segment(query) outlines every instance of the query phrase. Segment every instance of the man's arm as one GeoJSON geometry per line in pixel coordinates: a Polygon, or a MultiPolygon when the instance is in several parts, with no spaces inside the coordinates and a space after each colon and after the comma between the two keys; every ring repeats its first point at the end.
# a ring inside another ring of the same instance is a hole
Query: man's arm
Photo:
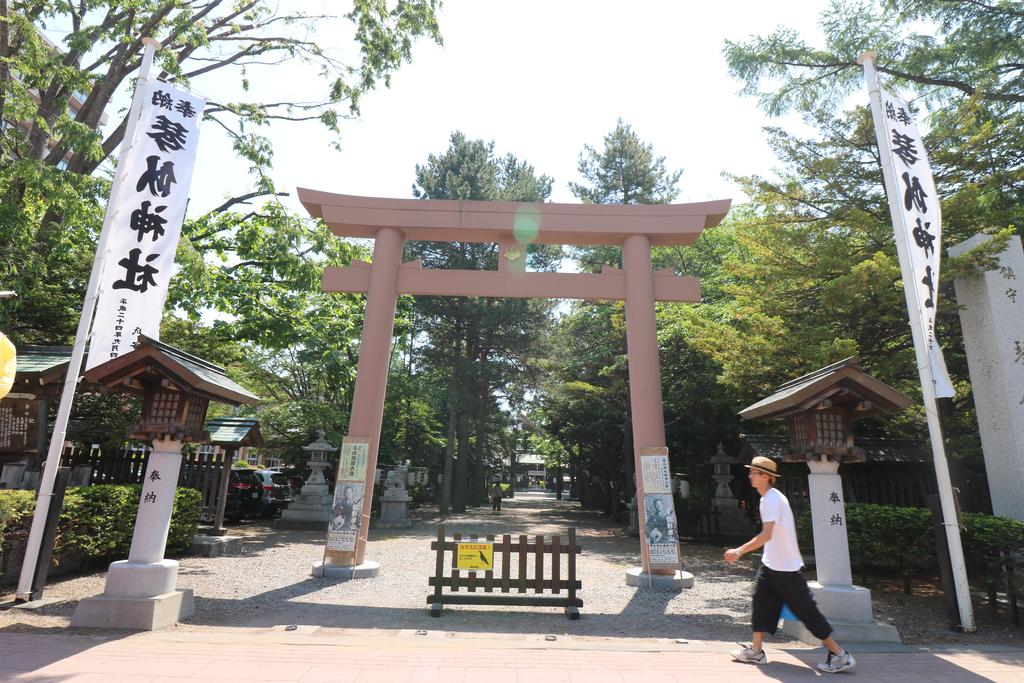
{"type": "Polygon", "coordinates": [[[742,545],[736,548],[726,550],[724,554],[724,560],[728,563],[734,563],[739,560],[742,555],[762,547],[771,539],[774,525],[774,522],[764,522],[760,533],[742,545]]]}

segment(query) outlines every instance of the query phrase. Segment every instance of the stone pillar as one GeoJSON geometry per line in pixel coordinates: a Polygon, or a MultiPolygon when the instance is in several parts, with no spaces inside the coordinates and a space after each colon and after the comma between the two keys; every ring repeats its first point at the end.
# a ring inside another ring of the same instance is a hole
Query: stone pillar
{"type": "Polygon", "coordinates": [[[181,442],[165,438],[156,440],[148,461],[128,560],[113,562],[109,567],[104,593],[81,601],[72,618],[72,626],[153,630],[167,626],[191,615],[194,609],[191,589],[175,590],[178,561],[163,559],[171,518],[181,460],[181,442]]]}
{"type": "MultiPolygon", "coordinates": [[[[1019,236],[1012,236],[1006,250],[999,255],[999,268],[955,281],[956,298],[960,306],[960,315],[987,476],[994,514],[1024,521],[1024,424],[1024,254],[1019,236]]],[[[990,240],[989,235],[977,235],[949,250],[950,255],[958,256],[990,240]]]]}
{"type": "Polygon", "coordinates": [[[824,586],[852,587],[852,578],[841,477],[838,473],[839,462],[823,460],[813,460],[808,463],[811,473],[808,477],[808,485],[811,507],[817,581],[824,586]]]}
{"type": "Polygon", "coordinates": [[[400,230],[393,228],[382,228],[377,231],[367,293],[366,305],[348,437],[369,437],[369,445],[362,511],[361,533],[357,538],[355,551],[326,551],[322,574],[344,576],[344,573],[332,572],[333,568],[345,568],[354,576],[373,576],[379,571],[379,565],[367,563],[366,574],[354,571],[356,567],[364,566],[366,535],[372,504],[376,467],[389,368],[398,284],[404,238],[400,230]]]}
{"type": "MultiPolygon", "coordinates": [[[[852,578],[841,476],[837,474],[840,463],[823,459],[815,459],[808,462],[811,473],[808,478],[815,552],[816,581],[808,582],[818,606],[835,630],[834,636],[838,642],[901,642],[898,632],[893,626],[877,623],[873,620],[871,594],[867,588],[852,585],[852,578]]],[[[816,644],[820,642],[799,622],[785,621],[783,631],[805,642],[816,644]]]]}

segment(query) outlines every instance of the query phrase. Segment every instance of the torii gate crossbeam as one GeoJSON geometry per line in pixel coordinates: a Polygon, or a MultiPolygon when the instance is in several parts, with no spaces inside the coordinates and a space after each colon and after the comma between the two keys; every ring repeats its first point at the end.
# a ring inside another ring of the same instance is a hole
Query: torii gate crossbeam
{"type": "MultiPolygon", "coordinates": [[[[357,262],[346,268],[327,268],[323,278],[324,291],[365,292],[367,297],[356,382],[347,438],[363,439],[369,442],[360,528],[353,550],[326,550],[323,569],[353,569],[363,564],[382,420],[397,298],[398,294],[626,300],[627,344],[635,471],[640,472],[640,451],[666,446],[655,314],[655,301],[699,301],[699,284],[696,278],[682,278],[665,271],[652,271],[650,247],[692,244],[704,229],[718,224],[728,212],[732,200],[666,205],[596,205],[393,199],[334,194],[298,188],[299,198],[311,215],[322,219],[337,236],[375,239],[372,264],[357,262]],[[607,268],[599,274],[527,273],[524,266],[526,242],[583,245],[622,245],[623,269],[607,268]],[[495,243],[499,245],[498,271],[422,270],[418,262],[401,263],[404,240],[495,243]]],[[[660,570],[649,567],[646,535],[641,534],[643,572],[673,573],[674,569],[660,570]]],[[[637,497],[642,501],[643,483],[637,476],[637,497]]],[[[639,504],[640,524],[644,528],[646,510],[639,504]]]]}

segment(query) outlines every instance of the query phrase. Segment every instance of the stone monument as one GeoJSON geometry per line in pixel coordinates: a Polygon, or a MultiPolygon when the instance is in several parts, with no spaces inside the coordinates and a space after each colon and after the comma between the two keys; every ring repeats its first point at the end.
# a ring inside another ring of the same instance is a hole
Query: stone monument
{"type": "Polygon", "coordinates": [[[307,529],[326,530],[330,521],[333,497],[323,472],[330,464],[327,457],[338,449],[325,440],[325,431],[319,430],[317,439],[302,449],[311,454],[307,464],[311,471],[295,499],[275,522],[275,528],[288,529],[307,529]]]}
{"type": "Polygon", "coordinates": [[[384,490],[380,500],[380,517],[375,526],[379,528],[408,528],[412,526],[412,522],[408,518],[408,509],[409,503],[412,499],[407,493],[405,488],[409,471],[409,460],[389,471],[385,479],[384,490]]]}
{"type": "MultiPolygon", "coordinates": [[[[987,476],[994,514],[1024,521],[1024,422],[1024,254],[1019,236],[1012,236],[1006,250],[999,255],[999,268],[973,276],[955,279],[955,290],[958,303],[987,476]]],[[[950,255],[959,256],[991,239],[989,235],[977,235],[949,250],[950,255]]]]}
{"type": "Polygon", "coordinates": [[[719,443],[715,454],[710,461],[713,467],[713,479],[716,484],[715,494],[712,500],[712,509],[717,515],[719,533],[731,537],[745,536],[749,538],[752,531],[752,525],[749,519],[739,506],[739,502],[732,490],[730,485],[734,478],[731,467],[736,463],[735,459],[726,454],[723,444],[719,443]]]}

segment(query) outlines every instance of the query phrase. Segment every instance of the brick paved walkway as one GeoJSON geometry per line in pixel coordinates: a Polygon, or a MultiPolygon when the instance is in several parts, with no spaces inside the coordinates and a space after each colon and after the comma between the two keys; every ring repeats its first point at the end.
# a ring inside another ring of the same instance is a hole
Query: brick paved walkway
{"type": "MultiPolygon", "coordinates": [[[[662,639],[574,639],[562,636],[551,642],[541,635],[512,637],[487,634],[454,634],[442,631],[387,633],[300,626],[289,632],[283,626],[270,629],[211,628],[184,632],[173,629],[122,636],[89,637],[44,633],[0,633],[0,681],[63,681],[112,683],[116,681],[328,681],[344,683],[726,683],[733,681],[808,681],[824,676],[813,670],[823,651],[768,649],[770,664],[760,667],[731,662],[727,653],[732,643],[699,641],[680,644],[662,639]]],[[[973,683],[987,681],[1018,683],[1024,679],[1024,651],[1012,648],[957,649],[924,649],[901,646],[863,646],[857,652],[858,670],[843,676],[852,680],[892,683],[973,683]]]]}

